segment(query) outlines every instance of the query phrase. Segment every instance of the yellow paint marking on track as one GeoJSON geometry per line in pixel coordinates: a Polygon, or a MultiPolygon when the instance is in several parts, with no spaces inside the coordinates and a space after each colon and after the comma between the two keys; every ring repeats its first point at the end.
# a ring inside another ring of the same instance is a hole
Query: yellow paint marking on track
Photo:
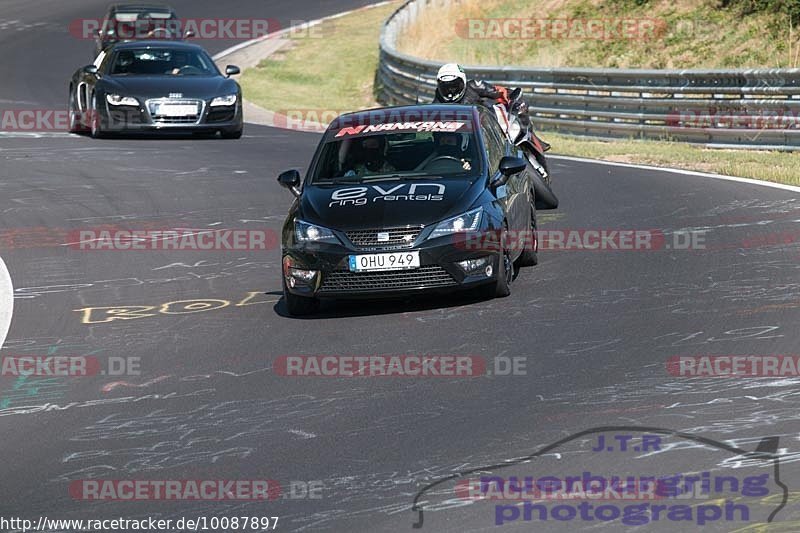
{"type": "Polygon", "coordinates": [[[230,306],[239,307],[261,304],[274,303],[279,299],[267,299],[255,300],[260,295],[266,295],[260,291],[248,291],[243,298],[236,303],[230,300],[211,298],[180,300],[153,305],[127,305],[88,307],[73,310],[81,314],[81,324],[95,324],[106,323],[118,320],[134,320],[153,317],[160,315],[180,315],[219,310],[230,306]]]}

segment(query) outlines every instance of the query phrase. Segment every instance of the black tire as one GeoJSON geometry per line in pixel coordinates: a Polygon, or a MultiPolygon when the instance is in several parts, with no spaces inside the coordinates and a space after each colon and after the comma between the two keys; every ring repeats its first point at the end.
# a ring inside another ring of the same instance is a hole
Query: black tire
{"type": "Polygon", "coordinates": [[[318,311],[320,302],[315,298],[311,298],[295,295],[289,292],[286,286],[285,277],[283,280],[283,289],[284,301],[289,315],[294,316],[307,316],[313,314],[318,311]]]}
{"type": "Polygon", "coordinates": [[[68,118],[69,122],[68,129],[70,133],[82,133],[86,131],[86,127],[82,122],[82,118],[81,113],[76,110],[74,105],[75,101],[73,97],[73,87],[70,85],[70,92],[68,102],[68,118]]]}
{"type": "Polygon", "coordinates": [[[96,93],[93,93],[91,98],[90,121],[90,134],[92,138],[97,139],[104,138],[106,135],[103,129],[101,114],[97,110],[97,100],[96,93]]]}
{"type": "Polygon", "coordinates": [[[243,128],[240,129],[232,131],[221,131],[221,138],[224,139],[239,139],[242,137],[243,133],[243,128]]]}
{"type": "MultiPolygon", "coordinates": [[[[538,264],[538,250],[525,248],[524,250],[516,262],[516,267],[523,267],[534,266],[538,264]]],[[[538,242],[535,241],[537,234],[537,227],[535,201],[531,197],[531,231],[534,238],[530,240],[533,242],[538,242]]]]}
{"type": "MultiPolygon", "coordinates": [[[[510,284],[514,277],[514,265],[511,259],[509,250],[503,249],[498,262],[497,280],[495,285],[494,296],[500,298],[509,296],[511,292],[510,284]]],[[[501,238],[501,243],[505,242],[506,238],[501,238]]]]}

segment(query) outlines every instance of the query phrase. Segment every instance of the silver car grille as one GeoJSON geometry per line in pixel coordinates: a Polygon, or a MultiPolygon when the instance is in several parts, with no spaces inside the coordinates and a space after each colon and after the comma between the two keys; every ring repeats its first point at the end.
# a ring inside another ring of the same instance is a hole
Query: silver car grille
{"type": "Polygon", "coordinates": [[[148,111],[153,122],[157,124],[195,124],[199,123],[202,117],[205,105],[205,101],[198,99],[185,99],[163,98],[151,99],[146,101],[148,111]],[[164,104],[173,105],[190,106],[194,108],[194,111],[187,110],[186,114],[175,115],[164,113],[163,108],[164,104]]]}

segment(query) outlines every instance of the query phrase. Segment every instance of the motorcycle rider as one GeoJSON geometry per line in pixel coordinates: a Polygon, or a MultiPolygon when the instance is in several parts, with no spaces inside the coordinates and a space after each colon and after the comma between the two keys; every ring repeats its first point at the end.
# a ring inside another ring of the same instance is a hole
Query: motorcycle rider
{"type": "MultiPolygon", "coordinates": [[[[467,80],[466,74],[460,65],[453,63],[449,63],[442,66],[437,73],[437,87],[433,103],[453,103],[471,105],[486,105],[483,99],[489,99],[493,101],[500,101],[507,105],[508,101],[507,91],[504,87],[492,85],[481,80],[467,80]]],[[[527,105],[524,101],[519,101],[511,111],[519,117],[521,125],[529,129],[531,133],[540,143],[544,151],[550,150],[550,145],[537,136],[532,130],[527,105]]]]}

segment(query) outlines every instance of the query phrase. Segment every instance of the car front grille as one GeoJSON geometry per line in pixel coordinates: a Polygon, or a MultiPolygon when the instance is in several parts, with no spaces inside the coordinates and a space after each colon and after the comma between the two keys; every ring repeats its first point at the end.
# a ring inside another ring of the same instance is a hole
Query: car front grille
{"type": "Polygon", "coordinates": [[[199,122],[201,118],[205,104],[202,100],[196,99],[175,99],[163,98],[161,99],[152,99],[147,101],[147,108],[154,123],[159,124],[195,124],[199,122]],[[179,116],[173,116],[159,111],[158,107],[165,104],[170,104],[186,106],[190,106],[194,108],[193,112],[188,112],[179,116]]]}
{"type": "Polygon", "coordinates": [[[324,293],[366,291],[377,291],[444,287],[456,285],[456,281],[446,270],[437,265],[428,265],[416,269],[399,271],[377,272],[353,272],[342,270],[329,272],[324,278],[320,291],[324,293]]]}
{"type": "Polygon", "coordinates": [[[359,230],[347,231],[346,236],[355,247],[363,249],[379,250],[386,250],[411,248],[423,228],[419,226],[411,227],[383,228],[379,229],[359,230]]]}

